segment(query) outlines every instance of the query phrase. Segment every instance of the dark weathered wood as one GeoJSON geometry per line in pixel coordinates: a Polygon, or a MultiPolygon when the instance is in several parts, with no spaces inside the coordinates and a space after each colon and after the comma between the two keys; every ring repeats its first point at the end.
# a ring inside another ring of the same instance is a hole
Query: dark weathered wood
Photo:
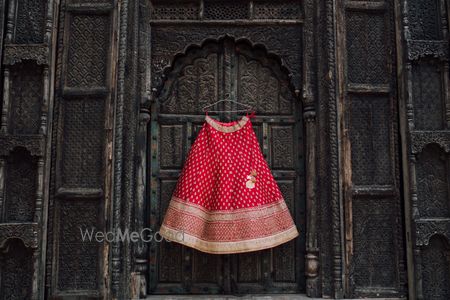
{"type": "Polygon", "coordinates": [[[46,250],[47,207],[48,169],[50,162],[46,154],[51,141],[48,137],[50,127],[48,121],[51,110],[52,89],[51,84],[53,62],[50,52],[54,36],[53,27],[56,15],[53,9],[54,1],[23,1],[19,3],[12,1],[2,1],[2,21],[5,16],[7,21],[2,23],[1,28],[4,53],[2,63],[3,83],[3,99],[0,144],[1,152],[0,184],[2,197],[0,207],[0,235],[7,239],[2,240],[2,247],[5,251],[6,261],[2,262],[0,293],[5,298],[23,298],[42,299],[44,294],[45,248],[46,250]],[[3,10],[6,2],[9,8],[8,15],[3,10]],[[18,269],[13,271],[10,267],[18,269]]]}
{"type": "Polygon", "coordinates": [[[350,142],[347,122],[344,119],[349,117],[345,112],[346,82],[347,84],[345,69],[346,61],[345,57],[346,53],[346,44],[345,40],[346,28],[345,23],[346,19],[345,8],[346,1],[337,1],[336,8],[336,44],[336,90],[337,94],[336,98],[337,130],[337,138],[340,142],[340,147],[337,160],[340,163],[338,167],[339,172],[337,176],[342,182],[339,188],[342,192],[342,196],[339,194],[339,203],[335,203],[336,208],[333,208],[336,220],[335,230],[336,232],[333,243],[335,247],[334,260],[334,297],[339,298],[344,297],[345,293],[350,289],[348,272],[350,255],[353,251],[353,225],[351,212],[352,208],[351,196],[349,192],[351,187],[351,169],[349,157],[350,155],[350,142]],[[345,274],[344,280],[341,279],[342,274],[345,274]],[[343,253],[336,252],[344,250],[343,253]]]}
{"type": "MultiPolygon", "coordinates": [[[[188,50],[178,57],[172,58],[162,86],[158,85],[159,79],[154,79],[155,90],[159,92],[151,109],[150,154],[151,160],[150,227],[157,231],[186,156],[204,119],[203,106],[229,94],[253,105],[258,112],[254,122],[264,155],[274,171],[274,175],[279,182],[287,201],[295,216],[304,211],[301,195],[302,187],[301,178],[303,153],[301,113],[298,109],[299,104],[293,90],[293,84],[277,57],[266,54],[271,48],[258,50],[250,43],[241,38],[222,38],[214,33],[206,35],[215,40],[203,42],[197,51],[188,50]]],[[[172,243],[150,245],[150,253],[156,253],[156,259],[150,262],[150,293],[248,293],[285,291],[294,292],[304,288],[304,282],[300,276],[303,265],[302,245],[304,237],[272,250],[259,251],[254,253],[233,255],[209,255],[172,243]]],[[[173,30],[172,24],[169,28],[161,27],[154,29],[154,43],[165,43],[160,37],[173,30]]],[[[299,229],[305,223],[297,217],[299,229]]],[[[167,38],[178,40],[175,35],[167,38]]],[[[152,59],[159,60],[157,54],[152,59]]],[[[232,119],[236,116],[226,116],[232,119]]]]}
{"type": "Polygon", "coordinates": [[[392,3],[384,2],[371,3],[365,2],[342,1],[342,6],[338,10],[338,45],[339,87],[339,115],[341,142],[341,173],[345,218],[345,293],[347,297],[384,295],[389,296],[401,296],[405,294],[403,275],[406,271],[403,256],[403,230],[401,222],[401,206],[399,184],[400,180],[397,138],[397,105],[395,64],[394,7],[392,3]],[[383,273],[378,272],[377,268],[385,268],[383,273]],[[385,234],[389,234],[389,240],[385,240],[385,234]]]}
{"type": "Polygon", "coordinates": [[[108,243],[81,242],[80,228],[93,228],[97,231],[109,231],[112,183],[111,179],[112,161],[113,100],[116,83],[116,51],[115,40],[116,15],[115,1],[110,1],[109,5],[95,4],[74,8],[69,1],[62,1],[59,8],[59,39],[52,44],[55,48],[52,52],[58,60],[54,77],[54,90],[55,94],[54,107],[56,119],[52,122],[53,138],[50,158],[52,162],[48,209],[49,213],[47,276],[47,288],[46,292],[48,296],[65,296],[70,295],[104,297],[109,297],[110,289],[110,266],[109,247],[108,243]]]}
{"type": "Polygon", "coordinates": [[[308,296],[335,298],[347,296],[406,296],[406,269],[409,299],[448,299],[450,294],[448,251],[450,235],[449,175],[450,169],[449,0],[342,1],[283,0],[277,1],[103,0],[0,1],[2,98],[0,138],[0,298],[39,299],[54,297],[145,298],[148,293],[259,293],[306,292],[308,296]],[[94,226],[100,230],[126,229],[139,231],[148,226],[156,231],[185,157],[204,119],[198,108],[228,94],[244,98],[261,109],[253,123],[264,153],[301,230],[301,235],[295,242],[262,252],[239,255],[212,256],[169,243],[124,243],[76,245],[77,226],[94,226]],[[196,81],[205,84],[200,93],[189,93],[196,81]],[[380,252],[393,263],[384,265],[380,252]],[[283,89],[278,95],[269,91],[283,89]],[[183,97],[175,98],[174,89],[183,97]]]}
{"type": "Polygon", "coordinates": [[[448,206],[449,192],[450,131],[448,112],[449,97],[448,68],[448,1],[421,1],[409,0],[402,2],[403,24],[402,42],[407,47],[403,49],[404,55],[399,60],[404,66],[405,72],[399,74],[404,84],[399,86],[399,91],[405,95],[405,104],[401,105],[402,134],[405,201],[408,247],[408,256],[410,296],[414,299],[447,299],[450,294],[450,284],[445,276],[437,275],[438,280],[430,279],[431,272],[438,274],[449,271],[450,264],[440,258],[449,254],[446,248],[449,244],[450,229],[448,220],[450,211],[448,206]],[[427,22],[416,23],[419,18],[427,22]]]}

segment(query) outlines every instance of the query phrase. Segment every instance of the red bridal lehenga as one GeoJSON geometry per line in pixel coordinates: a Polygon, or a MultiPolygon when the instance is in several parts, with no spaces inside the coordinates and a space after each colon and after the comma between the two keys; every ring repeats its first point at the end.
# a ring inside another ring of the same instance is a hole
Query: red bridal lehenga
{"type": "Polygon", "coordinates": [[[231,122],[220,122],[206,114],[204,123],[190,150],[178,180],[160,229],[160,234],[165,238],[208,253],[221,254],[249,252],[273,247],[291,240],[299,235],[298,231],[278,186],[263,156],[249,116],[243,116],[240,120],[231,122]]]}

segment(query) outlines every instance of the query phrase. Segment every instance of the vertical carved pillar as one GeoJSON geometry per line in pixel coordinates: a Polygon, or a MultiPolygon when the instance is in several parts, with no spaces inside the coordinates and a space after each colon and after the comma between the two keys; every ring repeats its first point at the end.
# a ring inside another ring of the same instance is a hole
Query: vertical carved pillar
{"type": "MultiPolygon", "coordinates": [[[[448,58],[443,60],[443,72],[442,76],[443,88],[444,103],[445,109],[445,118],[447,129],[450,129],[450,84],[449,75],[450,77],[449,68],[448,58]]],[[[448,16],[445,12],[450,13],[448,10],[450,7],[446,7],[446,2],[448,6],[448,1],[440,1],[440,20],[441,24],[442,38],[444,41],[448,41],[449,37],[448,24],[450,20],[447,20],[448,16]]]]}
{"type": "Polygon", "coordinates": [[[10,81],[10,74],[9,67],[5,67],[4,72],[3,96],[3,102],[1,118],[1,125],[0,132],[4,134],[6,134],[8,129],[8,115],[9,107],[10,81]]]}
{"type": "MultiPolygon", "coordinates": [[[[413,101],[412,96],[413,98],[412,80],[407,80],[406,86],[407,92],[406,107],[407,123],[409,130],[414,130],[414,116],[413,101]]],[[[406,63],[405,66],[407,79],[411,79],[412,77],[412,67],[411,63],[406,63]]]]}
{"type": "Polygon", "coordinates": [[[446,120],[447,128],[450,129],[450,86],[449,88],[450,83],[449,76],[450,76],[449,67],[449,63],[445,62],[443,67],[444,71],[443,73],[444,91],[444,95],[446,111],[445,116],[446,116],[446,120]]]}
{"type": "Polygon", "coordinates": [[[37,186],[36,197],[35,210],[34,221],[38,223],[42,222],[42,211],[43,197],[43,193],[44,183],[43,185],[44,177],[44,161],[43,157],[39,157],[37,160],[37,186]]]}
{"type": "Polygon", "coordinates": [[[321,290],[319,284],[319,251],[317,235],[317,209],[316,186],[316,114],[314,96],[313,90],[315,69],[313,68],[315,59],[313,51],[315,43],[314,32],[314,26],[315,6],[314,1],[305,1],[305,20],[303,40],[305,46],[303,55],[304,59],[303,86],[303,114],[305,126],[306,138],[306,219],[307,222],[305,271],[306,277],[306,292],[309,297],[321,297],[321,290]]]}
{"type": "Polygon", "coordinates": [[[6,26],[6,32],[5,43],[9,43],[13,40],[14,22],[14,18],[16,7],[17,1],[9,1],[9,5],[8,16],[6,26]]]}
{"type": "Polygon", "coordinates": [[[0,222],[3,222],[3,218],[4,200],[4,194],[5,184],[4,186],[5,178],[5,159],[2,157],[0,157],[0,222]]]}
{"type": "Polygon", "coordinates": [[[343,245],[341,227],[341,215],[340,208],[342,203],[340,194],[339,169],[339,147],[338,136],[339,130],[338,125],[338,92],[342,79],[339,78],[340,68],[341,64],[338,63],[336,54],[338,39],[335,34],[337,21],[337,8],[336,1],[331,0],[326,3],[327,19],[327,37],[328,39],[327,48],[329,75],[330,84],[328,93],[330,94],[328,103],[329,111],[329,126],[330,134],[330,165],[331,197],[332,235],[333,239],[332,244],[333,265],[332,272],[334,295],[335,298],[342,298],[344,293],[342,277],[343,268],[342,263],[342,251],[343,245]]]}
{"type": "Polygon", "coordinates": [[[318,273],[319,275],[319,250],[317,240],[317,211],[316,186],[316,157],[315,153],[316,149],[316,113],[311,93],[306,93],[304,96],[304,104],[303,113],[306,130],[306,202],[307,214],[306,253],[306,262],[305,271],[307,278],[306,286],[307,290],[307,295],[310,297],[320,297],[319,280],[318,273]]]}
{"type": "MultiPolygon", "coordinates": [[[[119,57],[117,69],[118,74],[117,93],[117,97],[115,105],[115,129],[114,154],[115,158],[114,165],[114,196],[112,205],[113,209],[112,218],[113,230],[118,230],[121,225],[121,200],[123,196],[122,185],[123,161],[124,104],[125,86],[125,77],[128,29],[128,15],[129,1],[124,1],[119,3],[120,7],[119,10],[120,14],[118,17],[119,30],[120,34],[118,38],[118,57],[119,57]]],[[[122,250],[119,242],[113,242],[111,252],[112,259],[111,272],[111,290],[114,297],[119,297],[120,289],[120,278],[122,265],[121,261],[122,250]]]]}
{"type": "Polygon", "coordinates": [[[43,75],[43,95],[41,111],[41,122],[39,132],[39,134],[46,134],[47,132],[47,127],[48,111],[50,92],[50,85],[49,68],[48,66],[44,66],[43,75]]]}
{"type": "Polygon", "coordinates": [[[423,294],[422,277],[422,261],[421,257],[422,257],[420,248],[415,245],[414,246],[414,257],[416,262],[415,283],[415,287],[416,299],[419,300],[424,300],[423,294]]]}
{"type": "Polygon", "coordinates": [[[416,155],[412,154],[410,156],[410,162],[411,166],[410,175],[411,198],[412,206],[412,214],[413,220],[416,220],[420,218],[419,210],[418,207],[417,198],[416,169],[416,155]]]}
{"type": "MultiPolygon", "coordinates": [[[[136,190],[137,192],[135,210],[135,230],[138,232],[142,232],[146,226],[145,225],[146,216],[145,215],[146,210],[145,205],[147,178],[147,133],[148,123],[150,120],[150,111],[142,107],[139,116],[139,120],[137,136],[137,152],[138,162],[136,176],[136,190]]],[[[145,242],[140,241],[134,245],[134,274],[133,278],[132,295],[136,298],[145,298],[147,287],[146,277],[147,279],[148,263],[147,252],[148,248],[145,242]]]]}

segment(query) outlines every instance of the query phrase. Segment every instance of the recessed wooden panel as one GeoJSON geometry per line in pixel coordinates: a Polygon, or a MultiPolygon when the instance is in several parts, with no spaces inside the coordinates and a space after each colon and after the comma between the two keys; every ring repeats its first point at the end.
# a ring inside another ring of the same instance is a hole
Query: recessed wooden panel
{"type": "Polygon", "coordinates": [[[417,198],[420,216],[423,218],[450,218],[449,184],[449,157],[438,145],[428,145],[418,156],[416,173],[417,171],[417,198]]]}
{"type": "Polygon", "coordinates": [[[108,56],[110,29],[110,15],[83,15],[73,14],[70,18],[70,27],[69,25],[70,34],[68,38],[67,66],[66,81],[66,86],[71,87],[102,87],[106,85],[108,56]]]}
{"type": "Polygon", "coordinates": [[[412,39],[417,40],[439,40],[441,35],[440,30],[440,11],[439,13],[440,0],[409,0],[408,3],[409,30],[412,39]]]}
{"type": "Polygon", "coordinates": [[[352,96],[349,104],[351,116],[349,116],[350,122],[351,157],[352,163],[352,180],[355,185],[386,185],[393,184],[391,141],[392,116],[389,98],[385,97],[369,96],[352,96]]]}
{"type": "Polygon", "coordinates": [[[412,83],[415,127],[419,130],[438,130],[444,128],[444,116],[445,106],[443,100],[440,66],[432,61],[427,62],[421,62],[413,65],[412,73],[412,83]]]}
{"type": "Polygon", "coordinates": [[[12,101],[11,106],[10,129],[10,133],[15,134],[38,134],[41,123],[41,115],[43,95],[43,68],[37,65],[33,62],[28,61],[26,62],[14,65],[11,69],[11,89],[10,96],[12,101]]]}
{"type": "Polygon", "coordinates": [[[93,291],[97,290],[99,286],[99,251],[102,244],[95,240],[95,233],[100,230],[103,229],[98,219],[101,213],[100,202],[93,200],[81,200],[69,199],[60,201],[58,211],[58,236],[57,251],[58,255],[57,266],[57,287],[58,291],[78,291],[82,290],[93,291]],[[81,232],[86,233],[86,230],[94,234],[91,240],[88,235],[82,236],[81,232]]]}
{"type": "Polygon", "coordinates": [[[395,199],[377,199],[355,198],[353,202],[353,255],[350,273],[354,288],[362,295],[365,289],[374,291],[378,289],[380,293],[389,288],[395,289],[398,283],[397,252],[396,237],[393,230],[397,227],[399,221],[396,216],[395,199]]]}
{"type": "Polygon", "coordinates": [[[389,54],[389,45],[385,38],[385,33],[387,30],[385,14],[382,12],[347,11],[346,27],[347,31],[346,35],[347,39],[348,79],[350,83],[370,83],[375,84],[384,83],[388,83],[390,79],[388,64],[389,54]]]}
{"type": "Polygon", "coordinates": [[[105,131],[104,126],[105,115],[104,100],[100,98],[84,98],[70,98],[64,102],[63,114],[64,118],[62,148],[62,154],[61,185],[65,188],[102,188],[104,179],[103,176],[103,170],[105,131]]]}
{"type": "Polygon", "coordinates": [[[160,164],[161,168],[181,168],[184,155],[183,151],[184,147],[185,135],[185,129],[183,125],[161,125],[160,130],[160,164]]]}
{"type": "Polygon", "coordinates": [[[270,127],[271,131],[271,141],[270,145],[271,151],[271,165],[273,169],[292,169],[296,166],[295,162],[296,158],[294,152],[294,148],[296,144],[294,141],[294,130],[293,126],[280,126],[274,125],[270,127]]]}
{"type": "Polygon", "coordinates": [[[220,278],[222,270],[222,260],[219,255],[211,254],[204,253],[199,251],[193,250],[192,275],[193,284],[206,283],[220,285],[220,278]]]}
{"type": "Polygon", "coordinates": [[[15,36],[14,37],[15,43],[22,44],[33,44],[42,43],[44,38],[45,26],[44,27],[47,7],[47,1],[43,0],[24,0],[16,2],[17,4],[15,36]]]}
{"type": "Polygon", "coordinates": [[[182,245],[164,240],[160,242],[159,249],[160,253],[159,262],[159,281],[162,283],[182,283],[182,245]]]}
{"type": "Polygon", "coordinates": [[[36,200],[37,184],[37,163],[27,150],[20,148],[15,150],[7,160],[6,179],[6,185],[5,222],[32,222],[34,218],[36,200]]]}

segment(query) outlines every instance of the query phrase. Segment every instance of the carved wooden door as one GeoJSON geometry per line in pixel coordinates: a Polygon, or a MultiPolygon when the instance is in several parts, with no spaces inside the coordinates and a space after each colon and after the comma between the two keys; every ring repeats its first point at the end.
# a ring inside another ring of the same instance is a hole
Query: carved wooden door
{"type": "MultiPolygon", "coordinates": [[[[290,242],[268,250],[232,255],[210,255],[176,243],[154,242],[150,244],[149,293],[251,293],[296,292],[304,290],[304,227],[305,221],[303,155],[303,128],[299,104],[289,84],[289,77],[276,58],[261,47],[252,47],[248,42],[236,42],[229,37],[217,41],[205,42],[202,47],[192,47],[174,60],[152,108],[152,119],[150,123],[150,151],[149,223],[154,233],[158,230],[189,149],[204,121],[203,106],[223,98],[228,94],[235,96],[241,102],[253,105],[257,110],[257,116],[253,122],[263,153],[282,192],[301,233],[300,237],[290,242]]],[[[235,115],[228,118],[233,119],[239,117],[235,115]]]]}

